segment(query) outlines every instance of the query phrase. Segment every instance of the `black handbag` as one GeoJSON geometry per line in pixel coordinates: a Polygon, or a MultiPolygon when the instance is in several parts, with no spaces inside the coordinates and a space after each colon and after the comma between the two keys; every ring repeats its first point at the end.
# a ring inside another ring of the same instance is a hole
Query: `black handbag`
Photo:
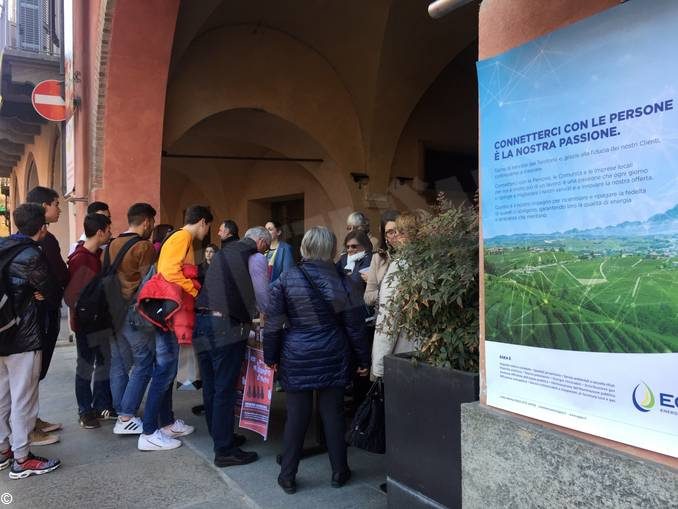
{"type": "Polygon", "coordinates": [[[373,453],[384,454],[386,450],[385,443],[385,421],[384,398],[384,391],[382,379],[378,378],[373,384],[367,394],[365,399],[358,408],[346,436],[346,442],[350,445],[373,453]]]}

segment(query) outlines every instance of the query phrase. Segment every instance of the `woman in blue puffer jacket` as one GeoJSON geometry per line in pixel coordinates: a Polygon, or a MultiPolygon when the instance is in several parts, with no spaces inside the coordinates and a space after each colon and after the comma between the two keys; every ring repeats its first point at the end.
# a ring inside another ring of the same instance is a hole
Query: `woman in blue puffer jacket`
{"type": "Polygon", "coordinates": [[[322,418],[332,470],[332,485],[339,488],[351,478],[347,462],[343,408],[344,389],[351,379],[353,370],[364,376],[368,373],[370,352],[365,341],[365,312],[361,297],[344,284],[332,261],[336,247],[336,237],[325,227],[313,227],[305,235],[301,243],[302,264],[288,270],[272,285],[270,303],[265,323],[263,343],[266,364],[277,369],[280,381],[286,392],[287,414],[284,435],[284,447],[278,484],[288,493],[295,493],[296,487],[295,478],[306,432],[311,417],[314,390],[318,391],[319,408],[322,418]],[[352,357],[358,360],[358,367],[351,364],[352,357]]]}

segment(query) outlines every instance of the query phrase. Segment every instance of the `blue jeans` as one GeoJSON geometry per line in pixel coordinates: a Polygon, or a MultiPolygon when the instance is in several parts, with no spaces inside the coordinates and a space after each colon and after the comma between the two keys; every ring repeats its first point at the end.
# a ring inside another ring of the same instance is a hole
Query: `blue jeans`
{"type": "Polygon", "coordinates": [[[249,332],[249,326],[245,332],[229,335],[228,339],[219,333],[219,329],[226,330],[233,328],[239,329],[241,324],[225,319],[220,319],[198,314],[193,344],[198,358],[203,385],[202,390],[207,425],[214,442],[214,450],[216,454],[228,455],[234,452],[234,427],[235,421],[234,412],[236,397],[236,387],[246,349],[245,334],[249,332]],[[221,326],[214,327],[214,322],[222,322],[221,326]]]}
{"type": "Polygon", "coordinates": [[[114,407],[119,416],[133,416],[137,413],[152,374],[155,355],[155,340],[153,331],[143,327],[139,327],[131,318],[131,313],[128,317],[111,345],[111,389],[114,407]]]}
{"type": "Polygon", "coordinates": [[[143,418],[143,434],[153,434],[158,428],[174,423],[172,408],[172,385],[177,373],[179,346],[175,335],[172,331],[165,332],[157,330],[155,334],[155,361],[149,386],[143,418]]]}
{"type": "Polygon", "coordinates": [[[76,333],[76,346],[77,354],[75,384],[75,391],[79,414],[82,415],[93,410],[101,411],[112,407],[111,393],[109,379],[110,357],[110,332],[103,331],[88,334],[76,333]]]}

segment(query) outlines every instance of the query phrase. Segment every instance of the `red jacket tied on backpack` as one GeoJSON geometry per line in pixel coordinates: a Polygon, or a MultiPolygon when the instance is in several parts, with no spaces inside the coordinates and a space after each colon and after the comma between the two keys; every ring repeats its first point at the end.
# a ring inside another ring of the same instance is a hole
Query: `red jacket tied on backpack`
{"type": "MultiPolygon", "coordinates": [[[[160,274],[156,274],[140,289],[137,301],[137,307],[139,314],[152,324],[166,331],[171,329],[176,336],[179,344],[191,344],[193,331],[195,323],[195,298],[186,292],[177,284],[168,281],[160,274]]],[[[198,290],[201,284],[197,281],[198,273],[198,266],[190,264],[184,264],[182,268],[183,275],[187,278],[192,280],[198,290]]]]}

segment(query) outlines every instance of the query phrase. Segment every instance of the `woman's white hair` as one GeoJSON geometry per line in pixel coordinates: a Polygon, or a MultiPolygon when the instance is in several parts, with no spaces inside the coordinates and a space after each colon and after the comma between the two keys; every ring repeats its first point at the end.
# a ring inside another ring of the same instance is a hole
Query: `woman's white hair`
{"type": "Polygon", "coordinates": [[[315,260],[332,261],[336,250],[336,237],[327,227],[311,227],[305,234],[302,240],[300,249],[302,257],[307,260],[315,260]]]}
{"type": "Polygon", "coordinates": [[[362,227],[366,231],[368,231],[370,226],[369,219],[362,212],[356,211],[348,215],[347,222],[347,226],[362,227]]]}
{"type": "Polygon", "coordinates": [[[270,244],[272,240],[270,233],[266,228],[259,226],[248,229],[245,234],[245,238],[248,238],[255,241],[255,242],[261,240],[266,240],[270,244]]]}

